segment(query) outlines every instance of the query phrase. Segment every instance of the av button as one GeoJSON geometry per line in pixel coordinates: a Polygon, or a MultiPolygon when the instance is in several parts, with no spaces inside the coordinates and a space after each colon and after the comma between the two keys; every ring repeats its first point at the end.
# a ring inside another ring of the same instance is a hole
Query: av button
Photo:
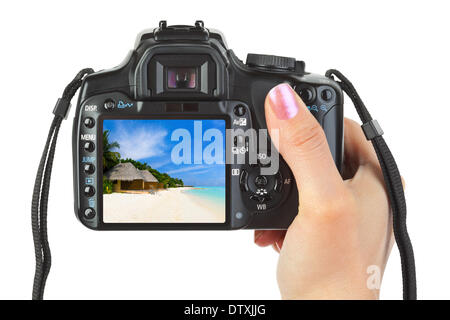
{"type": "Polygon", "coordinates": [[[94,209],[92,208],[88,208],[84,210],[84,217],[87,219],[93,219],[95,217],[96,213],[94,209]]]}
{"type": "Polygon", "coordinates": [[[95,195],[95,188],[92,186],[85,186],[84,191],[84,195],[87,197],[91,197],[95,195]]]}
{"type": "Polygon", "coordinates": [[[88,152],[93,152],[95,149],[95,144],[93,142],[89,141],[87,142],[85,142],[83,146],[83,149],[88,152]]]}

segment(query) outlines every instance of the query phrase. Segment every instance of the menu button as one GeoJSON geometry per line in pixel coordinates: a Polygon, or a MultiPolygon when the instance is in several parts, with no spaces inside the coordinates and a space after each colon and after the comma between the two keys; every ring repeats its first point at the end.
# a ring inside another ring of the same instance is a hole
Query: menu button
{"type": "Polygon", "coordinates": [[[88,152],[93,152],[95,149],[95,144],[93,142],[89,141],[87,142],[85,142],[83,146],[83,149],[88,152]]]}

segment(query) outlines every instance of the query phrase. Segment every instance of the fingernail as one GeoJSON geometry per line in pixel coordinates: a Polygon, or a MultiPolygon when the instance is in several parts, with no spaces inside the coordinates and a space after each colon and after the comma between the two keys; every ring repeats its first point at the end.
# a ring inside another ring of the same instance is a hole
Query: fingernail
{"type": "Polygon", "coordinates": [[[255,231],[254,241],[256,242],[263,234],[263,231],[255,231]]]}
{"type": "Polygon", "coordinates": [[[280,120],[286,120],[295,117],[298,112],[299,108],[299,102],[295,95],[295,93],[291,87],[286,83],[278,85],[271,90],[268,95],[270,103],[272,109],[276,115],[280,120]]]}

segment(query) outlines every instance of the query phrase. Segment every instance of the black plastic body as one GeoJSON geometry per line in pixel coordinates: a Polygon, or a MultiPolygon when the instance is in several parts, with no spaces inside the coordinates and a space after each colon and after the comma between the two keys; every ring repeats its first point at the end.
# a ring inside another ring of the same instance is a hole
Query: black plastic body
{"type": "Polygon", "coordinates": [[[244,170],[253,177],[259,166],[231,164],[226,164],[227,197],[226,202],[226,224],[193,223],[171,224],[165,223],[104,223],[102,217],[102,120],[114,118],[123,119],[226,119],[227,128],[249,129],[266,129],[264,101],[270,89],[283,82],[288,83],[299,92],[303,88],[313,89],[313,95],[307,105],[325,131],[329,146],[337,167],[340,171],[343,154],[343,95],[337,83],[326,77],[304,72],[304,62],[296,61],[294,69],[246,65],[235,56],[232,50],[227,49],[222,34],[206,29],[201,24],[194,27],[181,26],[170,30],[164,25],[154,30],[140,34],[135,47],[119,67],[90,74],[83,82],[76,108],[73,129],[73,160],[75,212],[80,221],[87,227],[97,230],[122,230],[233,229],[286,229],[295,217],[299,208],[297,187],[291,172],[284,160],[280,160],[281,179],[283,186],[280,192],[274,195],[274,201],[263,208],[259,203],[249,199],[249,193],[242,189],[241,176],[231,176],[232,169],[244,170]],[[149,61],[156,55],[169,55],[178,54],[180,61],[194,55],[208,56],[211,65],[215,65],[214,80],[203,92],[166,92],[157,94],[151,83],[151,75],[147,74],[149,61]],[[84,193],[86,178],[90,179],[90,183],[96,191],[94,196],[86,197],[84,193]],[[94,174],[86,174],[83,169],[84,163],[93,163],[96,169],[94,174]],[[83,144],[89,140],[95,144],[95,150],[91,152],[84,151],[83,144]],[[95,125],[89,129],[82,123],[87,116],[95,119],[95,125]],[[110,99],[117,104],[113,110],[105,110],[104,102],[110,99]],[[237,117],[233,110],[238,105],[246,109],[245,115],[237,117]],[[96,213],[94,217],[87,218],[84,214],[85,208],[93,208],[96,213]],[[325,89],[332,93],[324,102],[321,93],[325,89]],[[245,126],[235,125],[238,118],[245,118],[245,126]],[[133,107],[117,108],[118,101],[133,107]],[[184,106],[195,105],[194,110],[184,106]]]}

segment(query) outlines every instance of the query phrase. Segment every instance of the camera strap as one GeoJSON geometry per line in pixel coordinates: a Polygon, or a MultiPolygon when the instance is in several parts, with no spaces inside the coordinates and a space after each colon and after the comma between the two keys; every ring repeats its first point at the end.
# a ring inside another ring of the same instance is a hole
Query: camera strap
{"type": "Polygon", "coordinates": [[[326,76],[333,79],[333,76],[340,80],[338,83],[344,92],[349,96],[352,101],[363,124],[362,128],[367,140],[371,141],[376,152],[383,174],[385,184],[393,214],[393,227],[394,235],[400,255],[401,261],[403,284],[403,300],[417,300],[416,277],[413,248],[407,231],[406,218],[407,211],[404,191],[400,174],[394,158],[383,137],[383,131],[377,121],[372,118],[365,105],[351,82],[339,71],[332,69],[326,72],[326,76]]]}
{"type": "MultiPolygon", "coordinates": [[[[338,83],[342,89],[351,99],[363,123],[362,127],[367,139],[373,143],[383,174],[393,214],[393,226],[394,234],[401,257],[403,284],[403,299],[408,300],[416,300],[416,280],[413,248],[406,228],[406,203],[400,174],[394,158],[382,136],[383,132],[377,121],[372,118],[351,82],[337,70],[330,70],[325,73],[328,78],[338,77],[338,83]]],[[[70,109],[70,102],[77,91],[80,87],[85,76],[94,73],[93,69],[87,68],[80,71],[65,89],[62,96],[57,102],[53,112],[55,116],[50,127],[47,139],[37,172],[32,199],[31,216],[36,265],[32,296],[32,300],[42,300],[46,282],[51,266],[51,254],[48,240],[47,227],[47,209],[51,174],[57,139],[61,123],[67,116],[70,109]]]]}
{"type": "Polygon", "coordinates": [[[55,116],[50,127],[47,139],[37,172],[33,193],[31,210],[32,228],[36,262],[35,273],[32,296],[32,300],[42,300],[44,293],[45,283],[51,267],[51,254],[48,241],[47,226],[47,210],[50,182],[52,168],[57,138],[62,120],[66,119],[70,108],[70,102],[82,83],[84,76],[94,72],[92,69],[82,69],[65,89],[61,98],[58,100],[53,112],[55,116]]]}

